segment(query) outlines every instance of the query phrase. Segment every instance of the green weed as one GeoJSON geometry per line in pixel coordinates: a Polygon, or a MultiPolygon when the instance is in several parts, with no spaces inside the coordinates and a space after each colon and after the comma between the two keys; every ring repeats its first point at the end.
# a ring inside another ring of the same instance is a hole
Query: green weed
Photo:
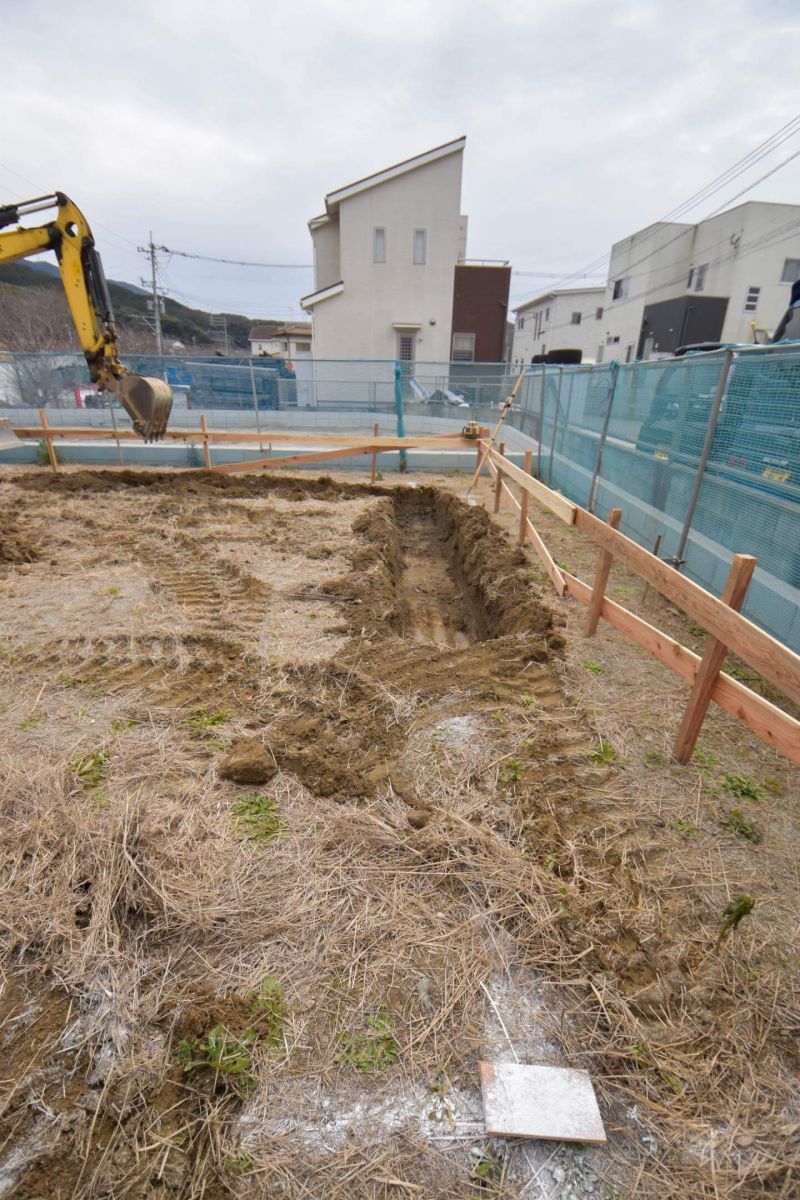
{"type": "Polygon", "coordinates": [[[38,728],[42,723],[42,718],[38,716],[34,716],[27,718],[21,722],[19,728],[22,730],[28,730],[38,728]]]}
{"type": "Polygon", "coordinates": [[[120,733],[125,732],[136,726],[137,722],[132,719],[116,718],[111,721],[110,730],[113,733],[120,733]]]}
{"type": "Polygon", "coordinates": [[[504,1163],[502,1153],[489,1145],[481,1154],[474,1166],[471,1173],[472,1178],[476,1181],[481,1189],[494,1192],[497,1186],[502,1183],[504,1163]]]}
{"type": "Polygon", "coordinates": [[[720,947],[722,940],[738,927],[739,923],[752,912],[755,904],[755,897],[743,893],[737,895],[726,907],[723,913],[723,918],[715,946],[716,950],[720,947]]]}
{"type": "MultiPolygon", "coordinates": [[[[50,466],[50,459],[48,454],[47,445],[44,439],[37,441],[35,453],[36,455],[36,460],[39,465],[46,466],[50,466]]],[[[61,462],[57,447],[53,446],[53,451],[56,463],[61,462]]]]}
{"type": "Polygon", "coordinates": [[[531,707],[535,706],[537,702],[536,697],[528,693],[522,693],[521,698],[521,702],[524,707],[531,707]]]}
{"type": "Polygon", "coordinates": [[[771,794],[775,796],[782,796],[784,793],[784,785],[780,780],[772,776],[764,777],[763,783],[763,787],[771,794]]]}
{"type": "Polygon", "coordinates": [[[110,753],[102,749],[81,756],[75,759],[70,763],[69,768],[77,781],[87,788],[98,788],[104,780],[107,765],[110,758],[110,753]]]}
{"type": "Polygon", "coordinates": [[[725,788],[738,798],[759,802],[765,797],[763,791],[757,782],[750,777],[738,774],[725,773],[723,780],[723,784],[725,788]]]}
{"type": "Polygon", "coordinates": [[[616,757],[614,749],[606,739],[601,738],[599,746],[596,750],[589,752],[588,756],[591,762],[599,765],[602,764],[606,765],[614,762],[616,757]]]}
{"type": "Polygon", "coordinates": [[[221,726],[233,718],[233,713],[224,709],[211,713],[203,709],[197,709],[186,718],[187,725],[196,733],[201,734],[207,730],[221,726]]]}
{"type": "Polygon", "coordinates": [[[381,471],[377,471],[375,477],[377,482],[382,482],[384,478],[383,474],[381,471]]]}
{"type": "Polygon", "coordinates": [[[582,662],[582,667],[587,671],[594,674],[602,673],[604,671],[604,667],[596,661],[590,659],[582,662]]]}
{"type": "Polygon", "coordinates": [[[696,839],[699,835],[699,829],[691,822],[678,818],[673,823],[673,829],[682,837],[688,840],[696,839]]]}
{"type": "Polygon", "coordinates": [[[347,1061],[358,1070],[364,1072],[384,1069],[397,1061],[399,1054],[399,1048],[394,1036],[394,1023],[391,1016],[385,1008],[381,1008],[377,1016],[368,1020],[369,1031],[346,1036],[342,1040],[342,1060],[347,1061]]]}
{"type": "Polygon", "coordinates": [[[115,586],[111,586],[104,589],[104,594],[114,598],[120,594],[120,588],[115,586]]]}
{"type": "Polygon", "coordinates": [[[276,811],[275,800],[260,793],[249,793],[240,797],[235,804],[236,830],[241,837],[255,841],[265,847],[279,834],[283,821],[276,811]]]}
{"type": "Polygon", "coordinates": [[[523,778],[524,770],[522,764],[515,757],[511,757],[506,760],[505,766],[501,777],[504,782],[518,782],[523,778]]]}
{"type": "Polygon", "coordinates": [[[176,1057],[185,1074],[209,1071],[228,1080],[235,1086],[248,1090],[255,1083],[250,1071],[252,1063],[252,1050],[258,1039],[257,1031],[252,1027],[237,1034],[232,1033],[224,1025],[218,1024],[211,1029],[203,1039],[182,1039],[178,1044],[176,1057]]]}
{"type": "Polygon", "coordinates": [[[730,832],[734,833],[748,841],[754,844],[759,844],[762,840],[761,834],[757,827],[746,818],[740,808],[736,807],[729,812],[723,823],[723,827],[730,832]]]}
{"type": "Polygon", "coordinates": [[[225,1168],[231,1175],[240,1176],[247,1174],[251,1170],[254,1165],[254,1159],[252,1155],[247,1152],[241,1152],[237,1155],[228,1156],[225,1160],[225,1168]]]}
{"type": "Polygon", "coordinates": [[[689,633],[696,638],[702,638],[706,636],[706,632],[705,628],[697,624],[691,624],[689,627],[689,633]]]}
{"type": "Polygon", "coordinates": [[[252,998],[251,1013],[257,1024],[257,1031],[262,1042],[266,1045],[272,1047],[279,1044],[287,1010],[282,987],[274,977],[266,976],[258,992],[252,998]]]}
{"type": "Polygon", "coordinates": [[[695,748],[692,757],[692,762],[701,770],[709,770],[719,764],[719,759],[713,752],[699,746],[695,748]]]}
{"type": "Polygon", "coordinates": [[[666,764],[666,756],[661,750],[654,749],[646,752],[643,757],[644,764],[648,767],[654,767],[666,764]]]}

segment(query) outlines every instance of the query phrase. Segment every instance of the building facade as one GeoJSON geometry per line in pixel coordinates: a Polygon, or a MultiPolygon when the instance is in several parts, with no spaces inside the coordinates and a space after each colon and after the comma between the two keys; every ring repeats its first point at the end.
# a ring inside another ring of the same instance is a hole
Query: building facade
{"type": "Polygon", "coordinates": [[[605,287],[556,289],[530,300],[517,308],[511,353],[511,366],[520,366],[541,360],[548,352],[566,349],[581,350],[583,362],[594,362],[602,323],[605,287]]]}
{"type": "Polygon", "coordinates": [[[283,324],[273,322],[254,326],[249,333],[250,351],[252,356],[268,355],[293,360],[302,357],[309,357],[311,353],[311,322],[302,322],[283,324]]]}
{"type": "Polygon", "coordinates": [[[596,353],[598,361],[624,361],[668,355],[682,345],[710,342],[750,343],[769,339],[788,305],[791,283],[800,277],[800,206],[750,201],[694,225],[679,223],[657,223],[613,245],[604,304],[603,330],[596,353]]]}
{"type": "Polygon", "coordinates": [[[511,271],[507,264],[466,264],[467,218],[460,212],[463,155],[466,139],[462,137],[331,192],[325,198],[325,212],[309,221],[314,253],[315,291],[301,299],[301,306],[312,315],[314,355],[316,359],[375,359],[425,362],[501,360],[511,271]]]}

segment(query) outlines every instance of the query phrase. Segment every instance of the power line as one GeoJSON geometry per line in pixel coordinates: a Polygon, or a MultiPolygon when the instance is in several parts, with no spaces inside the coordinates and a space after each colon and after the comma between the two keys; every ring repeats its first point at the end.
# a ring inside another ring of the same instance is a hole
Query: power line
{"type": "MultiPolygon", "coordinates": [[[[675,220],[677,216],[684,214],[703,200],[708,199],[728,183],[754,165],[759,159],[772,152],[800,130],[800,114],[798,114],[764,141],[733,164],[726,170],[653,224],[675,220]]],[[[560,280],[562,285],[590,272],[610,261],[610,252],[560,280]]],[[[724,202],[722,206],[709,215],[715,215],[789,162],[796,156],[792,156],[766,175],[724,202]]],[[[671,241],[676,241],[691,230],[682,230],[671,241]]],[[[657,253],[666,248],[662,245],[651,253],[657,253]]],[[[638,261],[643,262],[648,256],[638,261]]]]}
{"type": "Polygon", "coordinates": [[[313,264],[307,263],[271,263],[242,260],[238,260],[192,253],[173,249],[162,245],[155,248],[164,253],[188,259],[247,267],[271,269],[313,269],[313,264]]]}

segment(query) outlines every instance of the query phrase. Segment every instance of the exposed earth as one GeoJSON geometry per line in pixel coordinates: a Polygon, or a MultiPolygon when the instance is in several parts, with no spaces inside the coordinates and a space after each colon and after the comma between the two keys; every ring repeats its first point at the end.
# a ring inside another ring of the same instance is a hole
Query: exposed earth
{"type": "MultiPolygon", "coordinates": [[[[457,498],[464,480],[381,488],[334,478],[206,476],[203,472],[4,470],[0,483],[2,790],[0,929],[2,933],[0,1196],[38,1198],[318,1197],[369,1198],[791,1197],[800,1193],[797,841],[800,812],[796,772],[722,713],[712,713],[692,766],[672,766],[666,751],[684,686],[606,629],[592,644],[578,636],[583,609],[548,595],[542,570],[485,511],[457,498]],[[515,1058],[586,1067],[594,1081],[610,1142],[603,1149],[486,1139],[482,1126],[477,1060],[515,1058]],[[724,930],[725,908],[745,893],[756,902],[734,930],[724,930]]],[[[577,534],[540,524],[567,565],[590,579],[594,557],[577,534]]],[[[651,594],[638,611],[686,641],[693,636],[680,615],[651,594]]],[[[642,587],[615,571],[611,594],[631,606],[642,587]]]]}

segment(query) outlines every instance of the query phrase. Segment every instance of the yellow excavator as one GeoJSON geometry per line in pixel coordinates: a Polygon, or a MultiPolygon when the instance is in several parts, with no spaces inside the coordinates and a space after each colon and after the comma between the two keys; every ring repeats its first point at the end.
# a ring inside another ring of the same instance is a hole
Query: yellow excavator
{"type": "Polygon", "coordinates": [[[0,265],[48,251],[55,252],[71,313],[92,381],[99,391],[106,390],[116,397],[131,418],[135,430],[147,442],[158,440],[165,432],[172,405],[172,391],[164,381],[134,374],[119,360],[115,322],[104,272],[87,220],[74,203],[63,193],[56,193],[13,205],[0,206],[0,265]],[[33,227],[21,227],[21,218],[52,209],[56,210],[53,219],[46,224],[33,227]]]}

